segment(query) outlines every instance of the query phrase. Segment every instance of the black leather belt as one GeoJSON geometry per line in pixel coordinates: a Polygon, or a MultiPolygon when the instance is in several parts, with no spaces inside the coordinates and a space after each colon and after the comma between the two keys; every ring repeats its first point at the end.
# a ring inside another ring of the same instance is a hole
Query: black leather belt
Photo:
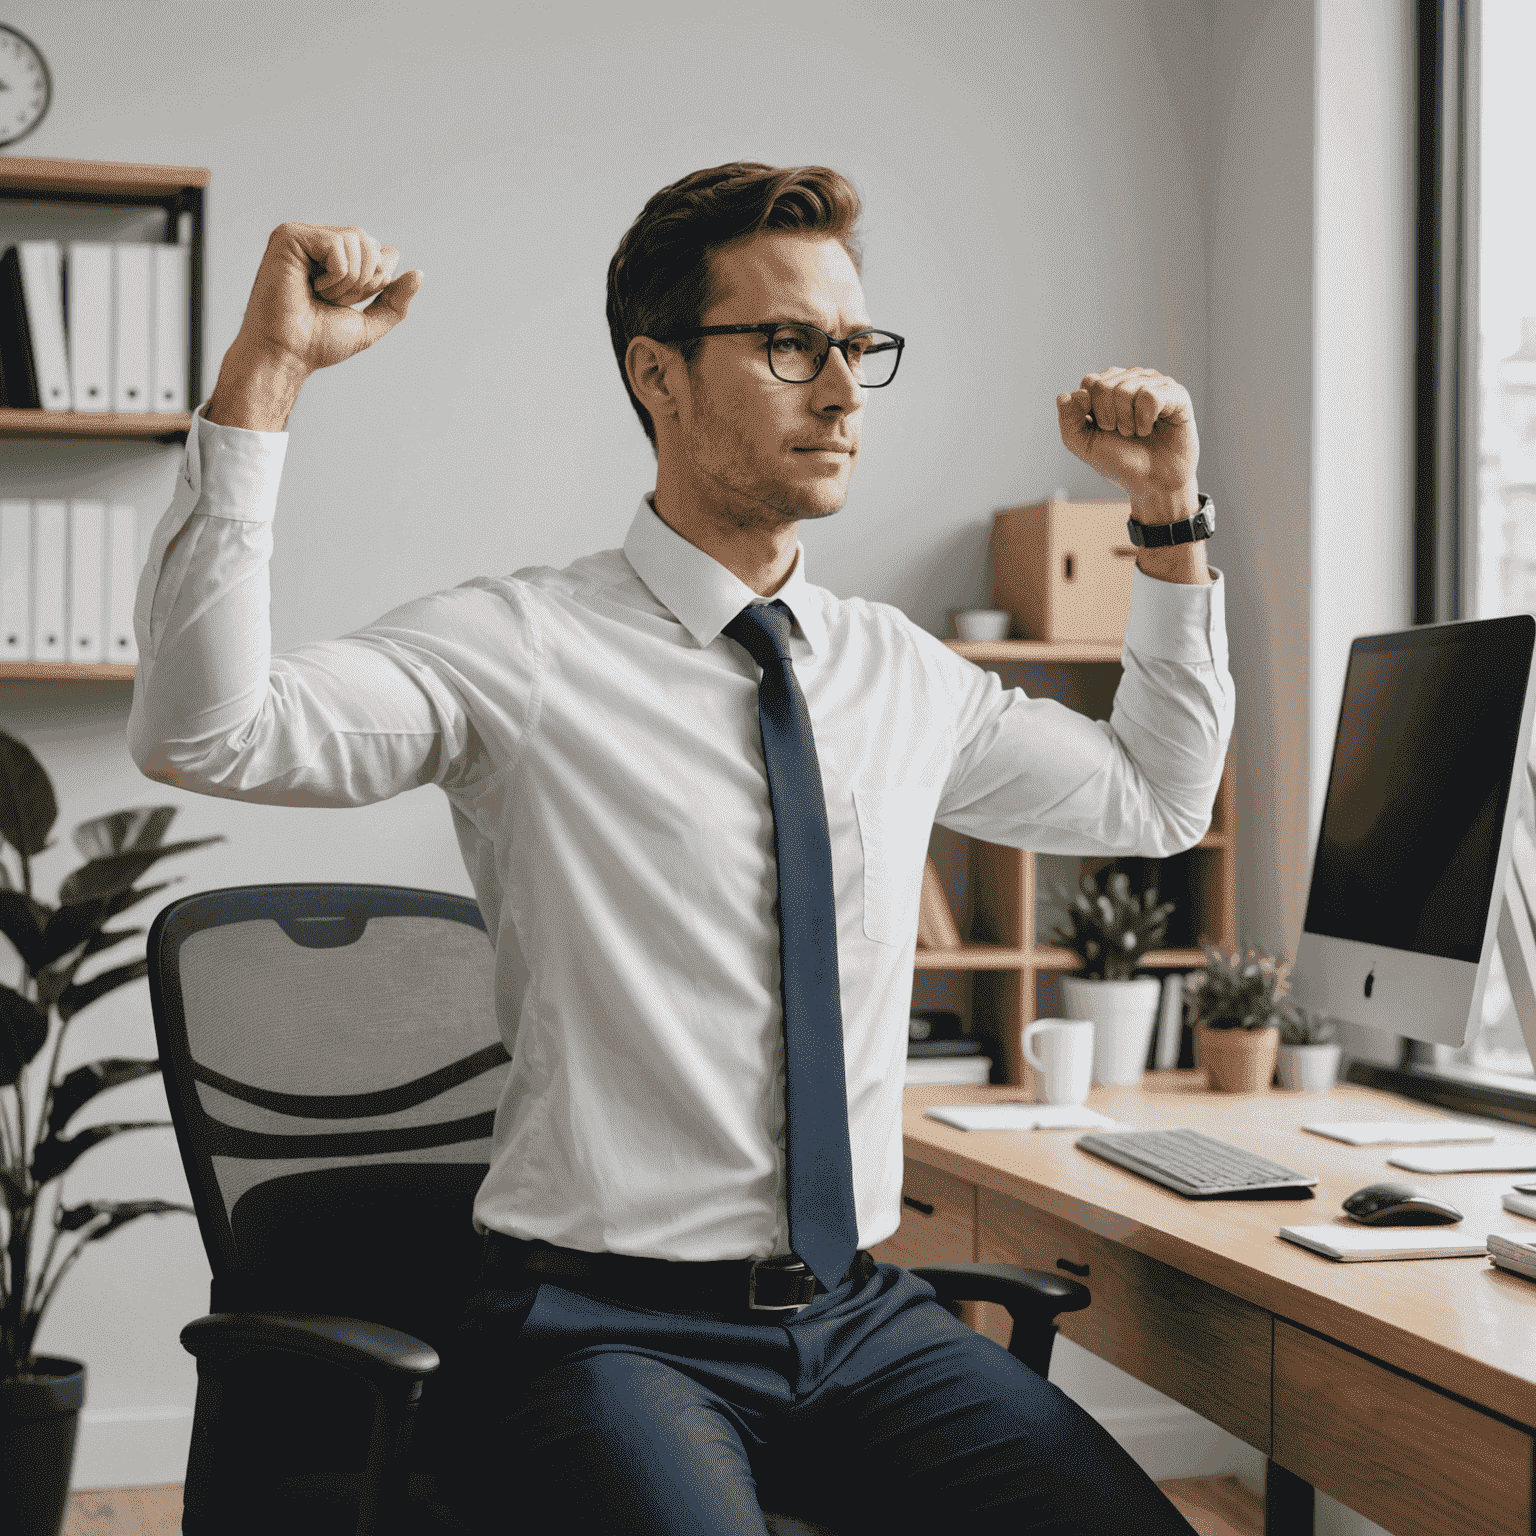
{"type": "MultiPolygon", "coordinates": [[[[574,1250],[489,1232],[485,1235],[484,1260],[487,1283],[507,1285],[512,1271],[520,1271],[533,1281],[541,1278],[657,1310],[732,1312],[784,1315],[796,1313],[824,1291],[803,1262],[793,1255],[765,1259],[689,1262],[574,1250]]],[[[860,1249],[843,1280],[865,1281],[876,1271],[876,1262],[868,1252],[860,1249]]]]}

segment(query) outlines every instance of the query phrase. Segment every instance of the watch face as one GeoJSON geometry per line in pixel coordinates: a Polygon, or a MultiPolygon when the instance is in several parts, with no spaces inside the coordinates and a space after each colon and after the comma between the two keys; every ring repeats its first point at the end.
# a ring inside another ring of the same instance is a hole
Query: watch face
{"type": "Polygon", "coordinates": [[[51,99],[51,80],[47,66],[39,50],[24,35],[0,23],[0,147],[20,140],[33,129],[45,114],[51,99]]]}

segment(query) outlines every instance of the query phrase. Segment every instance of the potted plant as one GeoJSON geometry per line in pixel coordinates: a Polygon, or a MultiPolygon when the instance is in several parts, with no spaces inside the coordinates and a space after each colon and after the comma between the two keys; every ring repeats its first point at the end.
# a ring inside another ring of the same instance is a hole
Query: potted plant
{"type": "Polygon", "coordinates": [[[1240,956],[1235,949],[1231,955],[1214,946],[1206,948],[1207,965],[1185,978],[1185,1012],[1195,1038],[1197,1060],[1206,1070],[1212,1090],[1230,1092],[1257,1092],[1268,1088],[1275,1074],[1289,963],[1284,956],[1271,955],[1253,943],[1240,956]]]}
{"type": "Polygon", "coordinates": [[[1278,1059],[1279,1080],[1282,1088],[1311,1092],[1327,1091],[1333,1087],[1336,1080],[1341,1054],[1336,1020],[1289,996],[1282,1001],[1278,1059]]]}
{"type": "Polygon", "coordinates": [[[8,846],[20,867],[14,872],[0,856],[0,928],[22,963],[18,986],[0,985],[0,1208],[4,1223],[4,1250],[0,1270],[0,1526],[11,1536],[56,1536],[63,1522],[84,1383],[83,1362],[34,1353],[36,1333],[59,1284],[87,1243],[101,1240],[139,1216],[192,1209],[164,1200],[88,1200],[66,1205],[61,1178],[83,1153],[126,1130],[170,1125],[167,1120],[100,1123],[66,1134],[73,1117],[100,1093],[160,1070],[158,1061],[115,1057],[94,1061],[58,1076],[60,1049],[70,1021],[92,1002],[148,974],[144,956],[81,977],[84,962],[146,931],[139,927],[108,929],[111,920],[166,885],[134,885],[160,859],[223,840],[217,837],[163,844],[175,807],[159,806],[121,811],[84,822],[74,830],[74,842],[85,862],[61,883],[56,907],[35,898],[30,859],[46,850],[58,808],[49,776],[24,744],[0,731],[0,851],[8,846]],[[52,1039],[46,1075],[29,1079],[28,1070],[52,1039]],[[69,1253],[56,1256],[63,1235],[75,1236],[69,1253]]]}
{"type": "Polygon", "coordinates": [[[1122,871],[1109,872],[1101,890],[1097,877],[1085,874],[1066,905],[1071,931],[1056,927],[1052,936],[1077,954],[1083,965],[1076,976],[1063,978],[1063,1004],[1066,1017],[1094,1021],[1094,1082],[1132,1086],[1142,1078],[1156,1022],[1161,983],[1156,977],[1132,977],[1144,954],[1162,940],[1174,902],[1159,902],[1156,887],[1132,893],[1128,875],[1122,871]]]}

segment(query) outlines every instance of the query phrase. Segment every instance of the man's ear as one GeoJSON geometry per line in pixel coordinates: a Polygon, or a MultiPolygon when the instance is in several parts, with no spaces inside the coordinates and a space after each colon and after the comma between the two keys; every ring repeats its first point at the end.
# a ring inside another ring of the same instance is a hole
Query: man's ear
{"type": "Polygon", "coordinates": [[[658,342],[648,337],[635,337],[628,345],[625,358],[626,370],[632,389],[650,414],[654,423],[677,416],[680,406],[687,399],[688,383],[687,370],[680,353],[674,346],[658,342]]]}

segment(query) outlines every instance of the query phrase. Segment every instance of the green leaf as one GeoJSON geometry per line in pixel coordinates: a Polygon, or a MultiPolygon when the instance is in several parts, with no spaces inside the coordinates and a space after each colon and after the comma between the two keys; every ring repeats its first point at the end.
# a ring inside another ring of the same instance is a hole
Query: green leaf
{"type": "Polygon", "coordinates": [[[98,860],[124,851],[158,847],[170,822],[176,814],[176,806],[161,806],[127,809],[89,820],[76,827],[73,835],[77,850],[88,860],[98,860]]]}
{"type": "Polygon", "coordinates": [[[39,1142],[33,1154],[31,1172],[39,1186],[61,1175],[83,1154],[102,1142],[119,1133],[142,1128],[163,1128],[172,1126],[172,1121],[158,1121],[112,1123],[90,1127],[65,1140],[50,1136],[39,1142]]]}
{"type": "Polygon", "coordinates": [[[85,1104],[101,1092],[159,1071],[159,1059],[105,1058],[72,1070],[54,1087],[46,1131],[47,1138],[56,1138],[64,1131],[70,1118],[85,1104]]]}
{"type": "Polygon", "coordinates": [[[178,876],[175,880],[162,882],[148,887],[125,890],[107,900],[103,921],[107,921],[146,898],[168,888],[170,884],[178,883],[185,876],[178,876]]]}
{"type": "Polygon", "coordinates": [[[43,965],[48,965],[84,942],[106,921],[105,903],[98,899],[81,901],[70,901],[52,913],[47,919],[39,952],[43,965]]]}
{"type": "Polygon", "coordinates": [[[84,983],[72,984],[64,990],[57,1003],[59,1015],[66,1022],[94,1001],[121,986],[143,978],[148,974],[148,960],[142,958],[100,973],[84,983]]]}
{"type": "Polygon", "coordinates": [[[30,1198],[22,1186],[20,1179],[6,1166],[0,1164],[0,1191],[9,1210],[13,1213],[19,1212],[30,1203],[30,1198]]]}
{"type": "Polygon", "coordinates": [[[43,938],[45,927],[54,910],[21,892],[7,890],[0,892],[0,928],[20,956],[28,972],[33,974],[49,962],[43,955],[43,938]]]}
{"type": "Polygon", "coordinates": [[[55,1225],[62,1231],[76,1231],[88,1226],[91,1222],[103,1216],[111,1218],[103,1225],[86,1234],[85,1241],[95,1241],[107,1236],[128,1222],[144,1215],[183,1212],[196,1215],[193,1208],[182,1204],[153,1199],[130,1201],[92,1201],[60,1211],[55,1225]]]}
{"type": "Polygon", "coordinates": [[[44,851],[48,833],[57,817],[57,803],[49,776],[30,750],[20,741],[0,730],[0,836],[28,858],[44,851]]]}
{"type": "Polygon", "coordinates": [[[99,931],[93,935],[84,948],[82,959],[89,958],[108,949],[125,940],[145,933],[145,929],[138,927],[124,929],[99,931]]]}
{"type": "Polygon", "coordinates": [[[10,1086],[16,1083],[22,1070],[40,1051],[48,1038],[49,1028],[48,1014],[10,987],[0,985],[0,1086],[10,1086]]]}
{"type": "Polygon", "coordinates": [[[60,887],[60,901],[70,903],[114,896],[132,885],[144,873],[163,857],[199,848],[225,840],[221,834],[167,845],[160,848],[136,849],[93,859],[67,877],[60,887]]]}

